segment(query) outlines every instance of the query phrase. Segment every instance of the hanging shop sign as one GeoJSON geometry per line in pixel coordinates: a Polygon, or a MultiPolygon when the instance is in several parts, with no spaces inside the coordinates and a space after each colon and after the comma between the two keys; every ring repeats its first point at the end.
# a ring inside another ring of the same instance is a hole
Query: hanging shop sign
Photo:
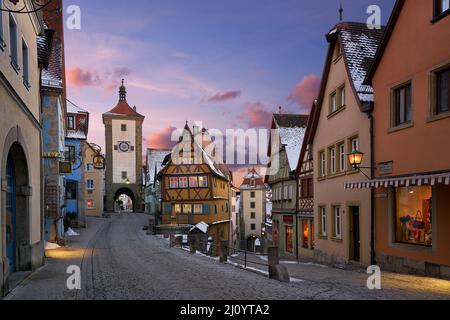
{"type": "Polygon", "coordinates": [[[105,159],[104,157],[100,155],[95,155],[93,159],[94,168],[98,170],[102,170],[105,169],[105,159]]]}
{"type": "Polygon", "coordinates": [[[60,161],[59,164],[60,174],[72,174],[73,170],[72,169],[72,163],[69,161],[60,161]]]}

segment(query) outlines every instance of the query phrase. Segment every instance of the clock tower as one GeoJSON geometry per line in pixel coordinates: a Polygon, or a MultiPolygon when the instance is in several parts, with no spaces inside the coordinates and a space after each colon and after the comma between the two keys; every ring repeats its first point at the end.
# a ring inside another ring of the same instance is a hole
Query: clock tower
{"type": "Polygon", "coordinates": [[[124,80],[122,80],[122,84],[119,90],[119,100],[116,106],[108,112],[103,114],[103,122],[105,126],[106,147],[106,179],[105,183],[106,195],[105,203],[106,211],[111,212],[115,210],[115,203],[121,195],[127,195],[132,201],[134,213],[142,211],[142,127],[145,117],[136,111],[136,107],[131,108],[127,101],[126,87],[124,85],[124,80]]]}

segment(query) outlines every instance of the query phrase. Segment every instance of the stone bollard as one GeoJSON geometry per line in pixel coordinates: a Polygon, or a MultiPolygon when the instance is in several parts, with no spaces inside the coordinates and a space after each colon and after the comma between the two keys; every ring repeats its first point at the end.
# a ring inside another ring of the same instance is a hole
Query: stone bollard
{"type": "Polygon", "coordinates": [[[276,246],[268,246],[268,254],[269,274],[269,278],[271,279],[275,279],[282,282],[290,282],[290,276],[289,276],[287,268],[284,266],[279,264],[279,256],[278,247],[276,246]]]}
{"type": "Polygon", "coordinates": [[[193,238],[192,236],[189,240],[190,254],[195,254],[196,252],[196,244],[194,236],[193,238]]]}
{"type": "Polygon", "coordinates": [[[228,260],[228,254],[227,250],[228,245],[228,241],[225,240],[220,242],[220,262],[223,263],[227,262],[228,260]]]}

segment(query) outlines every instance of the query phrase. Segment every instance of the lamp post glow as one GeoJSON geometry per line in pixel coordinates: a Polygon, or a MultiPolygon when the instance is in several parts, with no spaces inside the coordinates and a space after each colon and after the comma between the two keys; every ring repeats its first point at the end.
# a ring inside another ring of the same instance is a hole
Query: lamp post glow
{"type": "Polygon", "coordinates": [[[364,155],[364,153],[356,150],[354,151],[348,155],[348,158],[351,165],[353,169],[359,169],[361,165],[364,155]]]}
{"type": "Polygon", "coordinates": [[[126,183],[128,185],[132,184],[131,183],[129,179],[130,178],[127,178],[126,183]]]}

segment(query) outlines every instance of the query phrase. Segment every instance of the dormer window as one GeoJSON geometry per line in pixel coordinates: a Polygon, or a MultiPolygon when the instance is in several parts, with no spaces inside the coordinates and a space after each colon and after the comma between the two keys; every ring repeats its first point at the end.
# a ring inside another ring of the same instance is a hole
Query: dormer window
{"type": "Polygon", "coordinates": [[[70,129],[75,129],[74,120],[74,116],[68,116],[67,119],[67,128],[70,129]]]}
{"type": "Polygon", "coordinates": [[[252,178],[250,182],[250,186],[253,188],[257,187],[256,186],[256,182],[254,178],[252,178]]]}

